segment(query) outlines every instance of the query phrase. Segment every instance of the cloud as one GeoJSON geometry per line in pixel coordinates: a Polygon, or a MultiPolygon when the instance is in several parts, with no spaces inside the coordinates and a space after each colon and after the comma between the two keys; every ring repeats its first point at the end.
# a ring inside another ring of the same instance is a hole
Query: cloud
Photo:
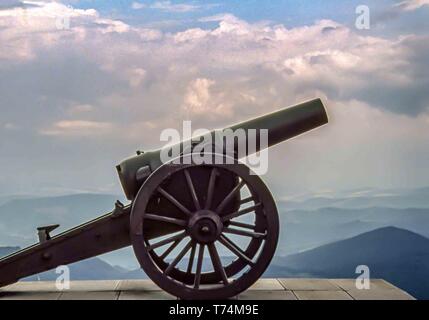
{"type": "Polygon", "coordinates": [[[212,88],[216,83],[215,81],[204,78],[199,78],[190,82],[187,88],[182,107],[184,111],[193,115],[194,116],[203,116],[207,118],[217,117],[220,115],[223,117],[230,117],[232,113],[230,102],[226,101],[222,93],[213,94],[212,88]]]}
{"type": "MultiPolygon", "coordinates": [[[[16,24],[22,17],[22,13],[9,10],[4,13],[13,23],[0,31],[0,37],[6,45],[0,49],[0,58],[15,63],[20,60],[36,59],[45,54],[62,54],[66,57],[84,57],[90,63],[130,87],[144,89],[146,98],[153,102],[152,94],[162,92],[168,81],[176,108],[182,105],[185,95],[192,96],[186,83],[199,83],[197,79],[210,79],[217,85],[207,86],[207,90],[218,89],[219,105],[231,105],[230,110],[224,116],[257,110],[272,97],[284,102],[296,102],[291,97],[307,97],[316,92],[323,92],[328,98],[338,100],[359,99],[376,107],[403,114],[417,115],[425,111],[429,104],[429,94],[426,89],[429,85],[428,64],[424,61],[429,51],[428,37],[408,35],[392,39],[358,35],[345,26],[331,20],[322,20],[310,25],[288,29],[284,26],[264,23],[249,23],[230,14],[225,14],[202,18],[201,22],[218,22],[218,26],[211,29],[194,28],[174,33],[165,34],[158,30],[133,27],[120,21],[103,18],[94,10],[78,10],[56,3],[47,3],[41,7],[27,10],[29,26],[16,24]],[[42,19],[54,16],[59,12],[66,12],[74,17],[69,30],[60,31],[42,19]],[[254,96],[249,106],[245,106],[244,96],[254,96]],[[256,89],[260,92],[265,92],[265,98],[254,94],[256,89]],[[263,74],[263,81],[258,79],[263,74]]],[[[201,107],[191,104],[186,110],[197,114],[201,107]]]]}
{"type": "Polygon", "coordinates": [[[420,9],[429,6],[429,0],[404,0],[406,1],[397,2],[389,6],[383,6],[375,13],[371,19],[372,21],[372,25],[385,33],[386,33],[388,27],[391,33],[396,34],[401,31],[404,34],[427,34],[427,28],[426,24],[421,22],[416,16],[418,17],[420,9]]]}
{"type": "Polygon", "coordinates": [[[396,4],[393,6],[399,8],[405,11],[413,11],[425,6],[428,6],[429,4],[429,0],[407,0],[396,4]]]}
{"type": "Polygon", "coordinates": [[[157,9],[168,12],[183,13],[195,11],[201,8],[201,6],[197,5],[182,3],[178,4],[174,4],[170,1],[158,1],[149,6],[151,7],[149,8],[156,9],[157,9]]]}
{"type": "Polygon", "coordinates": [[[4,129],[7,130],[16,130],[19,128],[13,123],[8,122],[10,123],[5,123],[3,126],[4,129]]]}
{"type": "Polygon", "coordinates": [[[13,0],[3,0],[0,4],[0,10],[6,10],[16,8],[23,8],[21,9],[27,8],[40,6],[36,3],[28,2],[27,1],[13,0]]]}
{"type": "Polygon", "coordinates": [[[142,9],[146,7],[146,4],[145,4],[138,2],[133,2],[131,6],[132,9],[138,10],[142,9]]]}
{"type": "Polygon", "coordinates": [[[78,105],[73,105],[73,106],[69,108],[69,113],[72,114],[88,113],[89,112],[94,111],[95,107],[89,104],[80,104],[78,105]]]}
{"type": "Polygon", "coordinates": [[[166,12],[175,13],[184,13],[193,12],[198,10],[207,9],[217,6],[217,4],[208,4],[200,5],[189,3],[173,3],[170,1],[157,1],[151,4],[146,4],[139,2],[133,2],[131,6],[133,9],[138,10],[146,8],[154,9],[166,12]]]}
{"type": "MultiPolygon", "coordinates": [[[[26,145],[25,152],[34,155],[31,172],[39,172],[32,180],[35,186],[48,185],[71,166],[80,174],[64,176],[64,188],[94,188],[111,183],[114,177],[106,175],[122,157],[137,149],[160,148],[159,133],[167,127],[180,128],[183,119],[193,120],[193,128],[215,128],[260,115],[297,102],[319,96],[324,99],[332,116],[331,128],[291,141],[286,148],[274,148],[272,179],[279,189],[286,188],[276,173],[281,169],[290,182],[290,187],[330,187],[359,185],[365,182],[392,184],[401,182],[391,172],[402,172],[406,168],[415,181],[428,180],[427,174],[417,174],[428,145],[422,139],[428,131],[429,83],[429,39],[427,35],[398,35],[388,38],[358,33],[342,24],[331,20],[321,20],[308,25],[289,28],[281,24],[250,22],[229,14],[201,18],[200,26],[167,33],[157,29],[144,28],[101,16],[97,11],[69,8],[61,4],[46,3],[24,10],[17,8],[0,11],[0,78],[0,106],[3,124],[12,123],[21,130],[3,130],[0,141],[5,157],[0,158],[0,165],[12,165],[16,173],[27,166],[20,150],[26,145]],[[56,27],[56,18],[62,11],[71,15],[70,29],[60,30],[56,27]],[[374,156],[389,162],[389,170],[383,170],[380,160],[375,167],[370,167],[374,156]],[[408,159],[404,159],[401,148],[409,148],[408,159]],[[315,164],[312,152],[316,152],[320,163],[315,164]],[[327,137],[321,132],[333,130],[327,137]],[[53,164],[48,171],[45,163],[53,164]],[[289,168],[284,169],[285,158],[289,168]],[[350,167],[363,169],[349,171],[350,167]]],[[[18,177],[6,174],[4,179],[17,181],[15,189],[27,187],[28,173],[18,177]]]]}
{"type": "Polygon", "coordinates": [[[63,120],[55,123],[49,128],[40,130],[40,134],[44,135],[53,136],[88,136],[95,135],[104,134],[108,131],[110,131],[113,127],[112,123],[81,120],[63,120]]]}
{"type": "Polygon", "coordinates": [[[228,13],[221,13],[211,16],[204,17],[197,19],[201,22],[217,22],[228,21],[236,23],[240,22],[244,22],[232,14],[228,13]]]}
{"type": "Polygon", "coordinates": [[[146,72],[144,69],[140,68],[135,68],[137,69],[132,70],[130,75],[129,82],[132,87],[137,87],[141,85],[145,79],[146,77],[146,72]]]}
{"type": "MultiPolygon", "coordinates": [[[[23,7],[19,6],[14,6],[4,10],[0,10],[0,38],[5,45],[0,46],[0,59],[19,60],[32,59],[36,54],[35,49],[39,46],[44,46],[49,47],[53,45],[58,41],[64,40],[68,36],[61,33],[67,33],[69,25],[65,22],[71,20],[77,24],[84,24],[89,21],[97,22],[98,18],[98,11],[91,9],[83,10],[74,8],[55,2],[29,1],[25,1],[23,7]]],[[[67,35],[76,36],[82,36],[77,33],[67,35]]]]}

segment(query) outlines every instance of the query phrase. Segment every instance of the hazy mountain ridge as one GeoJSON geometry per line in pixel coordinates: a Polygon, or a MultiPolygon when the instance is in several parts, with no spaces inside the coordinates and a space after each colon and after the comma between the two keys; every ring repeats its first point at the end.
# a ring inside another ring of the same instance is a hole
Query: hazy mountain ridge
{"type": "Polygon", "coordinates": [[[429,209],[417,209],[413,208],[403,209],[372,207],[373,208],[353,209],[331,208],[322,208],[315,210],[300,210],[288,211],[281,213],[280,244],[278,248],[278,255],[286,255],[310,249],[321,245],[355,236],[362,233],[383,227],[392,226],[409,230],[423,235],[429,238],[429,209]]]}
{"type": "Polygon", "coordinates": [[[325,207],[331,207],[351,209],[359,209],[371,207],[384,207],[401,209],[412,208],[429,208],[429,187],[424,187],[415,189],[394,189],[380,190],[374,189],[345,192],[321,194],[317,195],[308,195],[301,197],[296,197],[289,200],[281,200],[277,201],[279,207],[282,211],[297,210],[313,210],[325,207]]]}
{"type": "MultiPolygon", "coordinates": [[[[299,209],[291,210],[288,202],[278,201],[281,222],[280,239],[276,254],[282,256],[292,254],[351,237],[368,231],[387,226],[394,226],[416,232],[429,237],[429,208],[397,208],[383,207],[351,208],[327,207],[312,209],[299,209]]],[[[0,245],[18,245],[22,247],[30,245],[37,241],[36,227],[43,225],[60,223],[61,227],[55,233],[74,227],[111,210],[118,196],[99,194],[75,194],[66,196],[35,198],[13,196],[0,207],[0,245]]],[[[410,197],[410,199],[427,196],[425,201],[429,203],[429,187],[410,191],[388,190],[384,191],[366,190],[359,190],[349,194],[349,198],[353,194],[362,194],[367,198],[372,193],[377,195],[402,193],[400,197],[410,197]]],[[[111,264],[128,268],[137,267],[137,262],[131,250],[124,249],[106,255],[102,257],[111,264]]],[[[338,195],[338,197],[346,197],[346,192],[338,195]]],[[[315,199],[310,197],[306,201],[311,203],[315,199]]],[[[340,198],[329,201],[339,201],[340,198]]]]}
{"type": "Polygon", "coordinates": [[[21,249],[18,247],[0,247],[0,258],[4,257],[13,253],[21,249]]]}
{"type": "MultiPolygon", "coordinates": [[[[130,279],[127,275],[128,272],[124,272],[120,270],[99,258],[92,258],[75,263],[69,265],[70,271],[70,280],[109,280],[126,279],[130,279]]],[[[36,275],[32,276],[25,279],[27,281],[34,281],[38,280],[43,281],[55,281],[59,275],[53,270],[52,270],[36,275]]]]}
{"type": "Polygon", "coordinates": [[[321,246],[317,248],[300,253],[283,257],[277,257],[265,275],[287,277],[304,276],[328,278],[356,278],[355,270],[358,265],[367,265],[370,269],[371,278],[382,278],[407,291],[414,296],[420,299],[429,299],[429,239],[413,232],[393,227],[385,227],[344,240],[321,246]]]}
{"type": "Polygon", "coordinates": [[[113,209],[114,203],[118,197],[113,195],[93,194],[76,194],[67,196],[49,197],[25,198],[13,198],[0,205],[0,241],[0,245],[11,245],[27,246],[37,241],[37,235],[36,228],[40,226],[52,224],[60,224],[60,228],[54,232],[63,231],[97,217],[113,209]]]}

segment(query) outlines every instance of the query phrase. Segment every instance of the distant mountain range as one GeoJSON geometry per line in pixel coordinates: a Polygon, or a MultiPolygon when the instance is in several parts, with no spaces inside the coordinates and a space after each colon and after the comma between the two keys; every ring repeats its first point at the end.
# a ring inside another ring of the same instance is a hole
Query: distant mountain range
{"type": "MultiPolygon", "coordinates": [[[[70,276],[72,280],[104,280],[127,279],[134,279],[147,278],[147,277],[142,270],[135,270],[131,271],[118,266],[113,266],[99,258],[95,257],[75,263],[69,265],[70,271],[70,276]]],[[[53,269],[24,279],[26,281],[52,281],[57,279],[58,275],[53,269]]],[[[0,258],[4,257],[21,249],[18,247],[0,247],[0,258]]]]}
{"type": "Polygon", "coordinates": [[[288,277],[305,276],[327,278],[356,278],[355,270],[358,265],[367,265],[370,269],[371,278],[382,278],[405,290],[418,299],[429,299],[429,239],[410,231],[392,227],[387,227],[372,231],[344,240],[321,246],[315,249],[281,258],[279,257],[274,260],[265,276],[288,277]]]}
{"type": "Polygon", "coordinates": [[[17,247],[0,247],[0,258],[8,255],[19,250],[21,248],[17,247]]]}
{"type": "MultiPolygon", "coordinates": [[[[69,265],[70,270],[70,274],[71,280],[106,280],[129,279],[134,279],[127,276],[128,271],[125,271],[119,268],[114,267],[109,264],[101,259],[97,258],[92,258],[86,260],[69,265]]],[[[39,280],[42,281],[52,281],[56,280],[58,276],[55,272],[55,270],[51,270],[38,275],[29,277],[24,280],[33,281],[39,280]]],[[[145,278],[145,275],[142,271],[140,278],[145,278]]]]}
{"type": "MultiPolygon", "coordinates": [[[[277,254],[283,256],[314,248],[324,244],[345,239],[368,231],[387,226],[393,226],[406,229],[429,237],[429,188],[408,190],[358,190],[347,193],[327,194],[311,196],[307,195],[298,201],[278,201],[281,222],[280,239],[277,254]]],[[[115,201],[120,196],[96,194],[77,194],[59,197],[33,198],[26,196],[6,196],[0,197],[0,245],[17,245],[24,247],[37,241],[36,227],[43,225],[60,223],[61,227],[55,232],[60,232],[85,222],[111,210],[115,201]]],[[[119,265],[126,268],[136,267],[137,263],[130,249],[125,249],[103,256],[103,259],[114,265],[119,265]]]]}
{"type": "Polygon", "coordinates": [[[37,241],[37,235],[36,228],[40,226],[52,224],[60,224],[61,226],[58,232],[66,230],[112,210],[115,202],[118,197],[112,195],[90,194],[78,194],[56,197],[35,198],[11,196],[3,198],[4,203],[0,205],[0,245],[6,245],[11,244],[23,247],[31,244],[37,241]]]}
{"type": "Polygon", "coordinates": [[[429,209],[412,208],[402,209],[398,209],[383,207],[377,207],[357,209],[332,208],[322,208],[315,210],[303,210],[283,211],[280,218],[281,224],[279,247],[277,251],[278,255],[286,255],[317,247],[321,245],[355,236],[362,233],[384,227],[392,226],[409,230],[423,235],[429,238],[429,209]]]}
{"type": "Polygon", "coordinates": [[[314,210],[325,207],[330,207],[350,209],[359,209],[371,207],[382,207],[402,209],[411,208],[429,208],[429,187],[413,189],[388,189],[384,190],[372,189],[367,189],[344,192],[328,192],[317,194],[311,194],[298,197],[293,197],[287,200],[281,200],[277,202],[282,211],[295,210],[314,210]]]}
{"type": "MultiPolygon", "coordinates": [[[[307,197],[301,202],[278,202],[281,223],[280,238],[277,254],[281,256],[292,254],[351,237],[368,231],[387,226],[393,226],[410,230],[423,235],[429,237],[429,187],[415,190],[391,190],[377,191],[359,190],[348,194],[342,193],[329,197],[307,197]],[[384,206],[380,207],[369,207],[376,203],[384,206]],[[415,207],[406,207],[413,203],[415,207]],[[327,205],[332,207],[323,207],[327,205]]],[[[94,194],[77,194],[68,196],[39,198],[34,198],[18,196],[2,197],[0,201],[0,245],[18,245],[22,247],[27,246],[37,241],[36,227],[43,225],[59,223],[61,227],[57,232],[73,227],[111,210],[118,196],[94,194]]],[[[130,249],[125,249],[103,256],[105,260],[112,264],[128,268],[137,267],[137,263],[130,249]]]]}

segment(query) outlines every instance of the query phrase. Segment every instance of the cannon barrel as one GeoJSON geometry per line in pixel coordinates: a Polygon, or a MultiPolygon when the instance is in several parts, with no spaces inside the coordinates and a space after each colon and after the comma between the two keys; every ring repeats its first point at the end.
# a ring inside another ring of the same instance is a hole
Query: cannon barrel
{"type": "MultiPolygon", "coordinates": [[[[250,130],[267,130],[268,136],[268,141],[267,148],[321,126],[328,122],[328,117],[324,105],[320,99],[315,99],[297,105],[279,110],[266,115],[236,124],[222,130],[230,129],[234,131],[241,129],[247,133],[250,130]]],[[[148,176],[162,164],[160,157],[161,149],[153,151],[146,152],[122,161],[117,167],[117,169],[124,192],[129,200],[133,200],[141,186],[148,176]]],[[[260,143],[258,143],[254,152],[260,151],[260,143]]],[[[186,141],[180,143],[182,148],[186,144],[186,141]]],[[[248,151],[244,156],[250,155],[248,151]]],[[[238,145],[233,147],[238,150],[238,145]]],[[[216,133],[212,130],[211,135],[216,133]]]]}

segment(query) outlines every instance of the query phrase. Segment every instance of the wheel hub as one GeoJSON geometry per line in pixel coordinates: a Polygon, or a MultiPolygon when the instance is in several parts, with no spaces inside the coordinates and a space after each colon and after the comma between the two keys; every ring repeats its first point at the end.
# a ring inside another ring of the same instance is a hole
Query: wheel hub
{"type": "Polygon", "coordinates": [[[194,213],[189,221],[188,226],[188,231],[192,239],[196,241],[201,244],[205,244],[215,242],[221,234],[223,229],[223,225],[219,216],[219,215],[212,211],[208,210],[201,210],[194,213]]]}

